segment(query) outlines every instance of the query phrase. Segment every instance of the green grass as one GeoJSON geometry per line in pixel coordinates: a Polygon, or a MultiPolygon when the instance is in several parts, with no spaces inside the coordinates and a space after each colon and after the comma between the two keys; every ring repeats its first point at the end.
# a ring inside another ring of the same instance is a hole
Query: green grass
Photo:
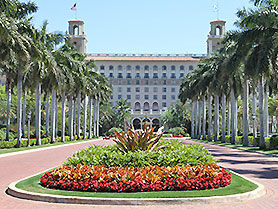
{"type": "Polygon", "coordinates": [[[112,198],[175,198],[198,197],[223,196],[248,192],[253,190],[257,188],[257,185],[237,175],[232,174],[232,182],[229,186],[222,188],[208,190],[186,191],[172,191],[150,192],[128,193],[117,193],[85,192],[69,191],[49,189],[43,187],[39,184],[40,178],[43,174],[40,174],[24,180],[16,184],[16,187],[23,190],[31,192],[47,194],[54,195],[73,196],[84,197],[112,198]]]}
{"type": "Polygon", "coordinates": [[[88,140],[83,140],[69,141],[62,143],[64,142],[57,142],[53,144],[48,144],[37,146],[24,147],[18,148],[12,148],[0,149],[0,155],[3,154],[15,152],[21,151],[30,150],[41,148],[51,147],[56,146],[67,144],[69,144],[81,142],[93,140],[96,140],[96,138],[88,140]]]}
{"type": "Polygon", "coordinates": [[[194,141],[207,142],[213,144],[217,144],[224,145],[229,147],[233,147],[245,150],[247,150],[263,153],[274,154],[278,154],[278,150],[277,149],[273,150],[263,150],[259,148],[261,147],[245,146],[241,145],[243,144],[234,144],[236,145],[229,143],[223,143],[220,141],[210,141],[206,140],[190,139],[194,141]]]}

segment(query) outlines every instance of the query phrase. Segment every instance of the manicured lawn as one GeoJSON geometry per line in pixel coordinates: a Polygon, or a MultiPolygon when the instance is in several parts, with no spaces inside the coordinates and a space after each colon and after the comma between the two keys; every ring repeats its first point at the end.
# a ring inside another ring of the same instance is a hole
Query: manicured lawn
{"type": "Polygon", "coordinates": [[[248,192],[253,190],[257,188],[257,185],[239,176],[232,174],[232,182],[229,186],[222,188],[208,190],[188,191],[172,191],[152,192],[130,193],[109,193],[85,192],[67,191],[61,190],[47,189],[39,185],[40,177],[44,174],[40,174],[22,181],[15,186],[20,189],[32,192],[48,194],[57,195],[72,196],[87,197],[110,198],[174,198],[197,197],[222,196],[235,194],[248,192]]]}
{"type": "Polygon", "coordinates": [[[262,150],[258,147],[253,147],[249,146],[249,147],[244,146],[241,144],[235,144],[235,145],[228,143],[221,143],[221,141],[212,141],[204,140],[190,139],[196,141],[207,142],[213,144],[217,144],[224,145],[230,147],[235,147],[240,149],[249,150],[250,150],[262,153],[277,154],[278,154],[278,150],[277,149],[273,150],[262,150]]]}
{"type": "Polygon", "coordinates": [[[81,142],[93,140],[96,140],[96,137],[95,139],[85,140],[69,141],[62,143],[64,142],[59,142],[52,144],[47,144],[39,146],[22,147],[20,148],[14,148],[0,149],[0,155],[3,154],[15,152],[21,151],[30,150],[41,148],[57,146],[67,144],[69,144],[81,142]]]}

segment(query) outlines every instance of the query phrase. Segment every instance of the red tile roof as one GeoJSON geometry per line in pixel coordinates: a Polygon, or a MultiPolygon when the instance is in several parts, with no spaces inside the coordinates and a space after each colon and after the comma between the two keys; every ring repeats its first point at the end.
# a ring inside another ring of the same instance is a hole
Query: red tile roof
{"type": "Polygon", "coordinates": [[[84,25],[84,21],[78,19],[74,19],[72,20],[67,21],[70,22],[82,22],[84,25]]]}
{"type": "Polygon", "coordinates": [[[200,59],[201,58],[185,57],[170,57],[172,56],[166,57],[167,56],[159,57],[151,57],[137,56],[139,57],[133,56],[123,56],[119,57],[115,56],[89,56],[85,59],[87,60],[104,61],[187,61],[185,62],[192,61],[199,61],[200,59]]]}

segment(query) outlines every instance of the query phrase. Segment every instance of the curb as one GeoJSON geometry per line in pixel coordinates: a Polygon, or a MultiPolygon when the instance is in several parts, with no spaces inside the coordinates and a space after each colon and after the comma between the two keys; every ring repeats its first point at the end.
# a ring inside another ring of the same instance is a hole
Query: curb
{"type": "Polygon", "coordinates": [[[239,194],[224,196],[201,197],[193,198],[131,198],[93,198],[85,197],[65,196],[44,194],[25,191],[20,189],[16,188],[16,184],[21,181],[39,174],[33,175],[10,184],[7,190],[7,193],[12,196],[23,199],[46,202],[55,203],[78,204],[103,205],[169,205],[192,204],[206,204],[221,203],[240,202],[255,199],[260,197],[266,194],[266,191],[263,185],[256,182],[237,173],[233,171],[229,170],[229,171],[250,181],[259,186],[255,190],[248,192],[239,194]]]}
{"type": "Polygon", "coordinates": [[[101,138],[97,139],[89,140],[78,142],[72,143],[59,145],[47,147],[38,148],[29,150],[19,151],[12,152],[4,154],[0,154],[0,158],[9,157],[9,156],[13,156],[21,154],[31,153],[35,152],[42,151],[50,149],[54,149],[68,146],[76,145],[80,144],[85,143],[96,141],[101,141],[99,140],[103,141],[102,140],[101,138]]]}
{"type": "Polygon", "coordinates": [[[233,147],[222,144],[216,144],[212,142],[210,142],[199,140],[191,139],[190,137],[190,140],[197,142],[199,142],[213,145],[225,147],[229,148],[243,151],[253,153],[261,154],[267,156],[274,157],[278,157],[278,154],[265,153],[252,150],[250,150],[238,147],[233,147]]]}

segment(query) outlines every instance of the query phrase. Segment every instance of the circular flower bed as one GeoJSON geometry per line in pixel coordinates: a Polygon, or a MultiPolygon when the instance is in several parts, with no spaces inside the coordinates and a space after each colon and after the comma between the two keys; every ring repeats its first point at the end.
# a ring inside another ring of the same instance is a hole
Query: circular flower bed
{"type": "Polygon", "coordinates": [[[160,191],[198,190],[210,189],[222,187],[229,185],[231,182],[231,175],[224,169],[215,164],[212,163],[199,166],[189,166],[191,165],[169,167],[149,166],[141,168],[133,167],[112,167],[108,168],[104,166],[99,166],[77,165],[76,167],[70,166],[62,166],[54,170],[45,173],[41,178],[40,184],[45,187],[49,188],[76,191],[101,192],[137,192],[160,191]]]}

